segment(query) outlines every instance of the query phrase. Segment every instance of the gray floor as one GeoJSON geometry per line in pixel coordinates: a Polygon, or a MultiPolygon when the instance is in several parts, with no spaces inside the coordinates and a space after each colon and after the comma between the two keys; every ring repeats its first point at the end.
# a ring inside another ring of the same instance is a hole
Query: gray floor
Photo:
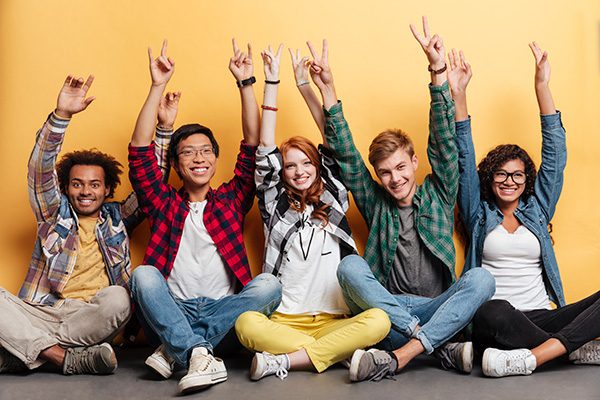
{"type": "MultiPolygon", "coordinates": [[[[563,363],[557,363],[536,371],[532,376],[495,379],[483,377],[478,364],[471,375],[467,376],[439,369],[436,361],[427,357],[421,357],[416,360],[394,380],[385,380],[377,383],[367,382],[351,384],[348,380],[346,368],[335,366],[323,374],[304,372],[292,372],[286,380],[282,381],[274,377],[268,377],[258,382],[250,382],[247,375],[250,358],[227,359],[228,380],[205,391],[185,396],[185,398],[262,400],[331,399],[368,399],[375,400],[396,399],[438,399],[442,400],[491,399],[570,399],[577,400],[600,399],[600,366],[575,366],[563,363]]],[[[22,375],[0,375],[0,400],[57,399],[161,399],[177,397],[177,375],[167,381],[159,380],[144,367],[143,360],[151,352],[150,348],[118,350],[119,368],[113,376],[67,376],[45,371],[22,375]]]]}

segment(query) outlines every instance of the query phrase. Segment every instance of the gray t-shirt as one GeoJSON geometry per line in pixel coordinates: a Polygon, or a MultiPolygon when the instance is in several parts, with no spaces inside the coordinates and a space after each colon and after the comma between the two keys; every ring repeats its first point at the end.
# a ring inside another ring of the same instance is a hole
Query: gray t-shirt
{"type": "Polygon", "coordinates": [[[444,264],[430,252],[422,242],[415,227],[415,211],[414,206],[398,207],[399,221],[400,226],[398,242],[393,265],[385,287],[393,294],[412,294],[427,297],[436,297],[444,291],[444,264]]]}

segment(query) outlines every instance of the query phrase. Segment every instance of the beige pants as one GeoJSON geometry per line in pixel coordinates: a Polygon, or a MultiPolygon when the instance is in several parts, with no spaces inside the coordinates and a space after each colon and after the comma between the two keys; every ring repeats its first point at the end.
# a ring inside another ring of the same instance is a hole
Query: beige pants
{"type": "Polygon", "coordinates": [[[56,307],[26,302],[0,287],[0,346],[24,362],[32,370],[45,362],[38,358],[40,352],[56,344],[66,347],[88,346],[100,343],[112,337],[129,319],[131,315],[130,297],[126,289],[119,286],[110,286],[101,290],[88,302],[72,299],[66,299],[61,305],[56,307]]]}

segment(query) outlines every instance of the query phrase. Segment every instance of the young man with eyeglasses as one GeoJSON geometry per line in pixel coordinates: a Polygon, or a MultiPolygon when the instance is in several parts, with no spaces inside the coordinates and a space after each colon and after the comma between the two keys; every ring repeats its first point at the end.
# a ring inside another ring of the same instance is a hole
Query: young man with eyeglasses
{"type": "MultiPolygon", "coordinates": [[[[259,113],[252,85],[254,81],[250,46],[247,54],[240,51],[234,41],[234,54],[228,66],[238,82],[242,103],[243,139],[232,180],[212,190],[210,184],[216,169],[219,147],[210,128],[197,124],[184,125],[175,131],[169,147],[170,161],[184,184],[180,191],[160,181],[151,143],[152,134],[163,92],[174,70],[174,63],[166,54],[166,41],[159,57],[154,60],[149,50],[152,87],[138,118],[129,150],[130,178],[144,212],[148,214],[151,227],[151,235],[142,266],[135,269],[131,283],[132,294],[141,320],[148,335],[159,339],[161,344],[146,361],[147,365],[165,378],[170,377],[175,368],[188,368],[188,373],[179,381],[179,392],[188,393],[227,380],[227,373],[222,360],[213,356],[213,350],[233,327],[238,316],[246,311],[257,311],[269,315],[278,307],[281,297],[281,285],[272,274],[261,274],[252,280],[242,234],[244,218],[252,206],[255,192],[254,176],[256,151],[259,139],[259,113]]],[[[171,130],[170,126],[157,128],[157,136],[171,130]]],[[[179,99],[180,93],[168,93],[166,98],[179,99]]]]}

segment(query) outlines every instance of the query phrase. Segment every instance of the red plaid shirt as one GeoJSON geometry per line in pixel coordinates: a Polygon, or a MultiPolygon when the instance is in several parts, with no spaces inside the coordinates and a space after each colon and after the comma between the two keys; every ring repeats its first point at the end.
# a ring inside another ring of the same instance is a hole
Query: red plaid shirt
{"type": "MultiPolygon", "coordinates": [[[[129,177],[143,212],[148,215],[151,228],[151,234],[143,262],[147,265],[153,265],[167,278],[172,270],[181,240],[185,220],[189,212],[188,195],[182,187],[179,191],[161,181],[162,175],[157,163],[153,144],[146,147],[129,146],[129,177]]],[[[209,189],[203,219],[206,229],[215,243],[219,253],[241,283],[245,286],[252,278],[243,238],[244,217],[253,205],[255,190],[254,178],[256,146],[252,146],[242,142],[234,172],[235,176],[232,180],[219,186],[216,190],[209,189]]]]}

